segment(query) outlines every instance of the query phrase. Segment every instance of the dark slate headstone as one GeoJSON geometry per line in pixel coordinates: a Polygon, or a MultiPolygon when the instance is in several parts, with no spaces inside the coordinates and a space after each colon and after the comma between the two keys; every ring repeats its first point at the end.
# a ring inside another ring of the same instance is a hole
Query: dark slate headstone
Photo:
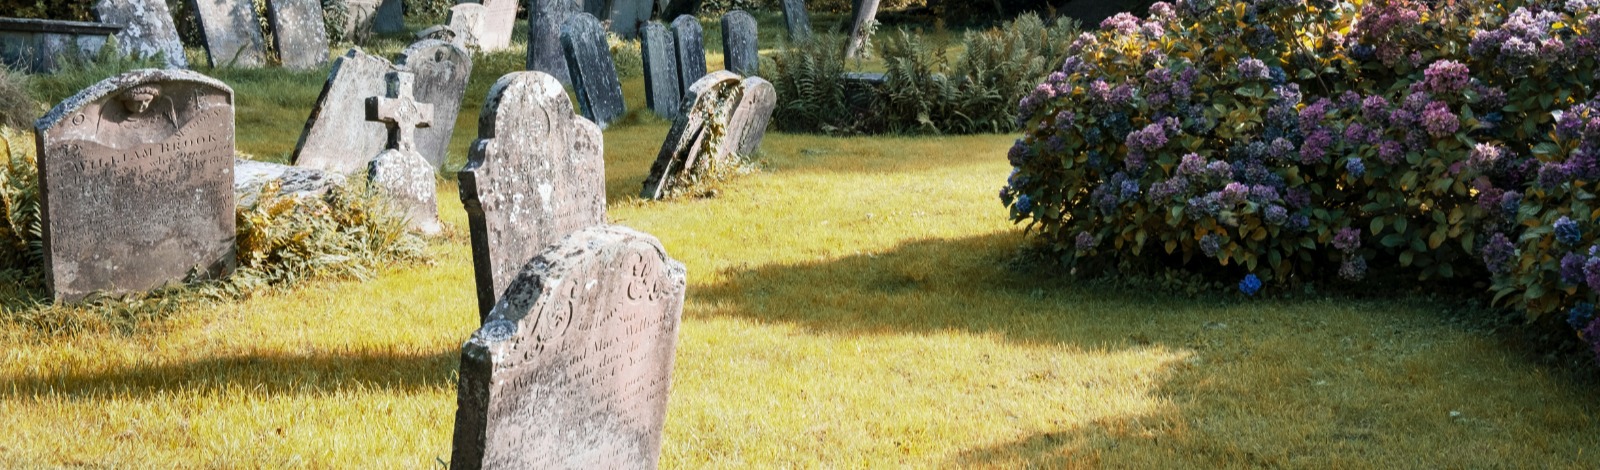
{"type": "Polygon", "coordinates": [[[574,0],[529,0],[529,19],[526,70],[539,71],[552,75],[565,85],[573,85],[560,40],[561,25],[572,15],[582,10],[574,0]]]}
{"type": "Polygon", "coordinates": [[[791,41],[803,41],[809,39],[812,33],[811,24],[804,0],[782,0],[783,14],[785,18],[788,34],[791,41]]]}
{"type": "Polygon", "coordinates": [[[624,38],[634,38],[638,36],[640,26],[650,19],[653,6],[653,0],[611,0],[610,11],[611,31],[624,38]]]}
{"type": "Polygon", "coordinates": [[[605,36],[605,32],[598,20],[588,14],[576,14],[569,17],[562,27],[561,40],[568,67],[584,116],[604,128],[626,112],[621,87],[605,36]]]}
{"type": "Polygon", "coordinates": [[[759,148],[774,111],[777,97],[774,86],[769,82],[759,77],[744,78],[742,83],[743,91],[741,101],[730,118],[724,143],[720,148],[721,158],[727,159],[732,155],[747,157],[754,154],[759,148]]]}
{"type": "Polygon", "coordinates": [[[204,280],[225,277],[235,268],[235,202],[233,192],[234,118],[233,91],[221,82],[191,71],[144,69],[103,80],[63,102],[36,123],[44,254],[48,285],[56,300],[73,301],[97,291],[112,293],[137,292],[184,280],[192,271],[204,280]]]}
{"type": "Polygon", "coordinates": [[[92,59],[99,56],[102,50],[124,26],[112,24],[26,18],[0,18],[0,64],[32,73],[50,73],[64,66],[92,59]]]}
{"type": "Polygon", "coordinates": [[[231,67],[252,68],[265,66],[265,45],[258,17],[251,2],[246,0],[189,0],[198,17],[203,34],[202,38],[210,65],[214,67],[231,67]]]}
{"type": "Polygon", "coordinates": [[[433,105],[417,102],[413,96],[414,76],[406,72],[392,72],[386,75],[387,90],[385,96],[368,98],[366,102],[367,120],[385,123],[389,127],[387,149],[375,157],[370,164],[369,179],[373,187],[386,196],[386,201],[407,217],[407,228],[431,236],[442,230],[437,213],[435,174],[433,168],[415,149],[416,129],[429,127],[433,117],[433,105]]]}
{"type": "Polygon", "coordinates": [[[447,27],[454,32],[459,43],[469,46],[482,48],[482,38],[484,34],[486,10],[483,5],[472,3],[457,4],[451,8],[447,22],[447,27]]]}
{"type": "Polygon", "coordinates": [[[725,68],[730,71],[745,76],[757,75],[759,66],[759,51],[757,41],[757,22],[750,14],[740,10],[733,10],[723,16],[721,22],[725,68]]]}
{"type": "Polygon", "coordinates": [[[603,21],[609,18],[610,11],[608,7],[612,0],[575,0],[580,12],[581,11],[587,13],[603,21]]]}
{"type": "Polygon", "coordinates": [[[313,107],[297,146],[292,160],[296,166],[308,167],[346,175],[367,169],[368,162],[385,148],[385,125],[365,120],[365,98],[384,95],[386,91],[383,77],[395,68],[387,61],[354,48],[335,61],[322,91],[313,107]]]}
{"type": "Polygon", "coordinates": [[[268,0],[267,5],[268,18],[273,35],[273,42],[283,66],[294,69],[309,69],[318,68],[328,62],[329,43],[324,24],[322,8],[320,0],[268,0]]]}
{"type": "Polygon", "coordinates": [[[398,33],[405,30],[404,17],[404,9],[402,0],[381,0],[373,14],[372,27],[375,32],[382,34],[398,33]]]}
{"type": "Polygon", "coordinates": [[[479,119],[479,137],[470,148],[468,162],[460,173],[460,195],[469,218],[480,317],[487,315],[523,265],[563,237],[579,229],[605,223],[605,189],[602,138],[599,127],[572,112],[572,104],[562,85],[547,73],[516,72],[500,78],[490,91],[479,119]]]}
{"type": "Polygon", "coordinates": [[[482,32],[479,36],[479,47],[485,51],[497,51],[511,48],[511,39],[517,15],[518,0],[481,0],[485,8],[482,32]]]}
{"type": "Polygon", "coordinates": [[[707,75],[693,84],[684,98],[680,113],[663,144],[644,184],[640,197],[646,199],[670,198],[684,175],[703,169],[706,158],[721,156],[720,146],[729,144],[725,137],[728,121],[743,97],[740,76],[727,71],[718,71],[707,75]]]}
{"type": "Polygon", "coordinates": [[[463,345],[451,465],[463,469],[655,469],[659,459],[686,285],[686,267],[668,257],[657,238],[622,226],[595,226],[573,233],[526,264],[478,331],[463,345]]]}
{"type": "Polygon", "coordinates": [[[414,74],[416,100],[433,105],[433,126],[417,131],[417,150],[434,170],[442,167],[447,159],[447,149],[451,139],[473,65],[471,53],[457,45],[437,40],[425,40],[412,44],[399,54],[395,62],[396,67],[414,74]]]}
{"type": "Polygon", "coordinates": [[[703,31],[700,24],[696,18],[690,15],[682,15],[672,21],[672,29],[679,76],[680,96],[686,96],[690,86],[707,74],[707,69],[703,36],[703,31]]]}
{"type": "Polygon", "coordinates": [[[646,97],[648,106],[659,116],[670,119],[675,118],[679,110],[680,96],[680,86],[677,68],[676,51],[671,33],[660,23],[651,21],[642,28],[641,40],[644,68],[646,97]]]}
{"type": "Polygon", "coordinates": [[[188,62],[171,14],[164,0],[98,0],[95,10],[100,22],[124,26],[116,36],[119,47],[139,57],[153,57],[160,54],[168,68],[188,68],[188,62]]]}

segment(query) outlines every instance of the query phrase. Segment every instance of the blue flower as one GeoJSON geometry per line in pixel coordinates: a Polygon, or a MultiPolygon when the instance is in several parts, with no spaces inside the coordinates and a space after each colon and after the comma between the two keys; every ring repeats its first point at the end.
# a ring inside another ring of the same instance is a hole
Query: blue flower
{"type": "Polygon", "coordinates": [[[1024,194],[1018,196],[1015,203],[1016,210],[1020,213],[1026,214],[1030,213],[1033,204],[1029,195],[1024,194]]]}
{"type": "Polygon", "coordinates": [[[1354,178],[1360,178],[1363,176],[1366,169],[1363,162],[1360,158],[1349,158],[1346,163],[1346,171],[1354,178]]]}
{"type": "Polygon", "coordinates": [[[1556,240],[1560,243],[1570,246],[1578,244],[1582,236],[1582,232],[1577,223],[1566,216],[1563,216],[1554,222],[1553,227],[1556,240]]]}
{"type": "Polygon", "coordinates": [[[1579,302],[1569,311],[1568,323],[1575,329],[1582,329],[1591,322],[1594,317],[1595,309],[1594,304],[1587,302],[1579,302]]]}
{"type": "Polygon", "coordinates": [[[1256,294],[1262,287],[1262,283],[1256,275],[1252,274],[1247,274],[1240,282],[1238,286],[1241,292],[1247,295],[1252,296],[1256,294]]]}

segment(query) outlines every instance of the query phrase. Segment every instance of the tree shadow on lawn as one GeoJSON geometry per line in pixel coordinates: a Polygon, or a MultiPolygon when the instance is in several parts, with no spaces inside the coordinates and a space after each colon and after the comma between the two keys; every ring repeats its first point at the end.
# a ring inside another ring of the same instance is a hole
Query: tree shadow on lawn
{"type": "Polygon", "coordinates": [[[691,291],[695,314],[797,325],[816,333],[851,335],[925,334],[952,331],[998,336],[1019,344],[1067,347],[1091,352],[1158,348],[1189,353],[1188,359],[1164,365],[1150,396],[1163,404],[1147,414],[1111,416],[1078,423],[1058,423],[1059,429],[1026,431],[1010,442],[980,444],[949,457],[945,464],[962,467],[1060,467],[1114,465],[1370,466],[1391,460],[1473,467],[1503,462],[1552,462],[1600,445],[1600,402],[1592,393],[1595,382],[1539,364],[1522,346],[1458,322],[1459,308],[1424,298],[1357,299],[1315,296],[1248,298],[1236,292],[1188,296],[1155,288],[1102,287],[1013,266],[1020,235],[1008,232],[959,239],[910,241],[887,251],[822,261],[727,270],[716,284],[691,291]]]}
{"type": "Polygon", "coordinates": [[[218,392],[237,387],[264,395],[317,394],[373,388],[410,391],[453,386],[460,350],[445,350],[431,353],[373,352],[330,353],[310,355],[268,354],[208,358],[179,363],[119,368],[115,371],[54,373],[0,377],[0,397],[63,396],[82,398],[132,395],[142,397],[197,391],[218,392]]]}

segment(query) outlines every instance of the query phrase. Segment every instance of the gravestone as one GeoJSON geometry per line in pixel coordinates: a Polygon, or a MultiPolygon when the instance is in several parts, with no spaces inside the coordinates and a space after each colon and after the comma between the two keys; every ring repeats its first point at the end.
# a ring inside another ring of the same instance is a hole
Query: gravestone
{"type": "Polygon", "coordinates": [[[598,20],[587,14],[574,14],[562,26],[561,40],[568,67],[584,116],[604,128],[626,112],[621,87],[605,36],[605,32],[598,20]]]}
{"type": "Polygon", "coordinates": [[[462,346],[451,467],[466,469],[654,469],[658,466],[686,285],[684,265],[668,257],[657,238],[622,226],[594,226],[575,232],[525,265],[479,330],[462,346]]]}
{"type": "Polygon", "coordinates": [[[640,26],[650,19],[654,4],[653,0],[611,0],[610,11],[611,31],[623,38],[634,38],[638,36],[640,26]]]}
{"type": "Polygon", "coordinates": [[[580,11],[587,13],[602,21],[609,18],[610,11],[608,7],[612,0],[574,0],[580,11]]]}
{"type": "Polygon", "coordinates": [[[469,161],[459,174],[461,198],[469,218],[480,318],[486,316],[521,268],[550,245],[580,228],[602,224],[605,219],[605,188],[602,137],[597,125],[572,113],[572,104],[561,83],[546,73],[530,71],[512,73],[499,79],[490,91],[479,118],[479,137],[469,149],[469,161]]]}
{"type": "Polygon", "coordinates": [[[672,196],[680,181],[686,174],[703,170],[707,158],[721,157],[720,146],[731,144],[725,138],[729,120],[742,98],[743,90],[739,76],[727,71],[718,71],[707,75],[692,85],[683,100],[683,105],[643,185],[640,197],[646,199],[662,199],[672,196]]]}
{"type": "Polygon", "coordinates": [[[659,116],[669,119],[675,118],[679,109],[680,97],[680,87],[674,42],[670,33],[661,23],[652,21],[648,23],[642,28],[641,41],[645,80],[645,88],[648,106],[659,116]]]}
{"type": "Polygon", "coordinates": [[[804,0],[782,0],[782,7],[788,34],[791,41],[798,42],[809,39],[812,33],[811,24],[804,0]]]}
{"type": "Polygon", "coordinates": [[[372,31],[382,34],[388,34],[401,32],[405,30],[404,17],[404,8],[401,0],[382,0],[376,7],[372,19],[372,31]]]}
{"type": "Polygon", "coordinates": [[[258,17],[250,0],[189,0],[197,16],[202,30],[202,39],[211,67],[226,67],[257,68],[265,65],[265,45],[258,17]]]}
{"type": "Polygon", "coordinates": [[[346,10],[345,31],[345,39],[357,43],[361,43],[373,33],[375,18],[382,0],[342,0],[346,10]]]}
{"type": "Polygon", "coordinates": [[[697,19],[690,15],[681,15],[672,22],[672,30],[679,77],[680,96],[687,96],[687,91],[691,85],[707,74],[707,69],[702,29],[697,19]]]}
{"type": "Polygon", "coordinates": [[[529,0],[529,19],[526,69],[550,74],[564,84],[570,86],[572,82],[560,40],[561,26],[569,17],[580,11],[579,5],[573,0],[529,0]]]}
{"type": "Polygon", "coordinates": [[[482,37],[484,33],[486,9],[482,4],[464,3],[451,7],[447,23],[448,28],[455,31],[457,39],[463,44],[470,46],[482,48],[482,37]]]}
{"type": "Polygon", "coordinates": [[[69,64],[91,60],[98,56],[114,35],[122,30],[124,26],[111,24],[25,18],[0,18],[0,61],[6,66],[34,73],[49,73],[69,64]]]}
{"type": "Polygon", "coordinates": [[[386,128],[381,123],[365,121],[365,98],[384,95],[386,91],[383,76],[394,69],[388,61],[353,48],[336,60],[322,91],[312,109],[291,161],[296,165],[346,175],[367,169],[367,161],[385,149],[386,128]]]}
{"type": "Polygon", "coordinates": [[[239,207],[251,207],[262,194],[267,184],[276,182],[277,188],[275,195],[319,196],[335,186],[344,184],[345,179],[342,175],[332,174],[318,170],[274,163],[234,158],[234,169],[233,191],[239,207]]]}
{"type": "Polygon", "coordinates": [[[292,69],[311,69],[320,67],[328,61],[329,43],[325,28],[320,0],[268,0],[267,5],[268,19],[273,35],[273,41],[282,65],[292,69]]]}
{"type": "Polygon", "coordinates": [[[758,33],[756,20],[750,14],[740,10],[733,10],[723,16],[721,22],[725,68],[730,71],[745,76],[751,76],[758,74],[759,58],[759,53],[757,41],[758,33]]]}
{"type": "Polygon", "coordinates": [[[440,169],[447,161],[447,151],[459,113],[473,65],[471,53],[457,45],[437,40],[424,40],[411,45],[399,54],[395,62],[396,67],[411,73],[415,76],[415,94],[418,101],[433,105],[433,121],[431,126],[417,131],[416,148],[433,169],[440,169]]]}
{"type": "Polygon", "coordinates": [[[741,100],[730,118],[724,144],[719,148],[720,158],[726,159],[734,155],[746,157],[754,154],[759,148],[774,111],[777,97],[774,86],[769,82],[759,77],[752,76],[744,79],[741,85],[743,89],[741,100]]]}
{"type": "Polygon", "coordinates": [[[483,20],[482,32],[479,36],[479,47],[485,51],[497,51],[511,48],[511,38],[515,24],[519,0],[483,0],[482,3],[485,9],[483,20]]]}
{"type": "Polygon", "coordinates": [[[434,167],[416,151],[416,129],[429,127],[433,118],[433,105],[417,102],[413,96],[414,76],[407,72],[391,72],[385,77],[387,88],[385,96],[372,96],[366,100],[367,120],[385,123],[388,129],[387,149],[373,158],[370,164],[369,180],[399,212],[406,215],[408,229],[428,235],[438,234],[442,228],[438,218],[434,167]]]}
{"type": "Polygon", "coordinates": [[[56,301],[75,301],[97,291],[112,293],[138,292],[185,280],[192,272],[200,279],[225,278],[235,267],[235,202],[233,194],[234,117],[233,90],[218,81],[191,71],[143,69],[108,78],[62,102],[36,123],[44,256],[49,288],[56,301]]]}
{"type": "Polygon", "coordinates": [[[170,11],[164,0],[99,0],[94,8],[100,22],[124,26],[122,30],[115,35],[120,48],[139,57],[154,57],[159,54],[168,68],[188,68],[187,59],[170,11]]]}
{"type": "Polygon", "coordinates": [[[465,48],[467,45],[464,41],[465,36],[458,34],[456,30],[447,25],[435,25],[419,31],[414,35],[417,40],[439,40],[456,44],[465,48]]]}

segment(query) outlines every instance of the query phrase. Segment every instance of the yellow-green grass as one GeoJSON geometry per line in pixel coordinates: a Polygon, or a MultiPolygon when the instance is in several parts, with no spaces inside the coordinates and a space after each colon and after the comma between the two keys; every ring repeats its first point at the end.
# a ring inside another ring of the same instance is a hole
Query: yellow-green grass
{"type": "MultiPolygon", "coordinates": [[[[1530,361],[1530,352],[1456,320],[1450,307],[1422,299],[1359,300],[1331,298],[1261,300],[1094,287],[1011,267],[1023,238],[994,197],[1009,169],[1003,158],[1012,136],[836,138],[769,133],[760,162],[763,171],[725,183],[714,198],[645,203],[634,196],[669,127],[643,110],[640,78],[624,82],[632,115],[605,132],[610,220],[654,234],[689,268],[689,287],[661,461],[665,468],[875,467],[1162,467],[1263,466],[1359,468],[1590,467],[1600,440],[1594,379],[1530,361]]],[[[317,282],[258,298],[189,309],[135,331],[51,336],[0,322],[0,467],[225,467],[416,468],[449,459],[458,347],[477,325],[469,248],[460,236],[434,241],[433,264],[392,269],[369,281],[317,282]]],[[[291,115],[298,103],[272,101],[271,94],[304,94],[221,74],[238,88],[241,123],[259,113],[291,115]]],[[[283,140],[299,136],[296,122],[240,128],[240,149],[255,155],[280,155],[283,140]]],[[[486,85],[509,68],[484,67],[476,73],[452,151],[464,157],[486,85]]],[[[459,233],[467,226],[454,185],[446,180],[439,190],[443,219],[459,233]]]]}

